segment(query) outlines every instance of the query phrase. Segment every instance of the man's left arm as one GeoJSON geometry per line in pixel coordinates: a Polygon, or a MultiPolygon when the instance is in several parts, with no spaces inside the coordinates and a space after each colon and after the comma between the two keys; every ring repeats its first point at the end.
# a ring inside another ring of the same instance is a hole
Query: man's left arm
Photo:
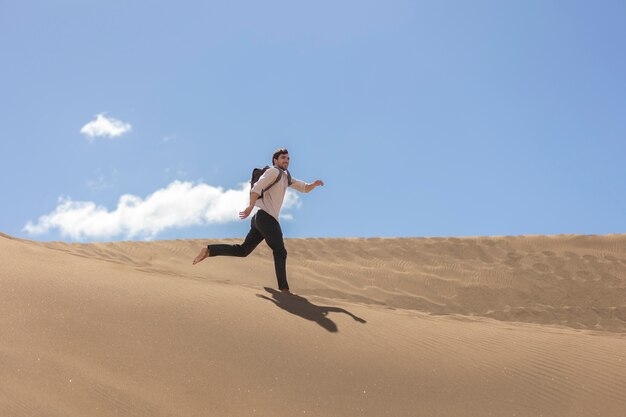
{"type": "Polygon", "coordinates": [[[307,193],[319,186],[324,186],[324,182],[321,180],[316,180],[314,183],[308,184],[306,186],[305,192],[307,193]]]}
{"type": "Polygon", "coordinates": [[[290,187],[304,193],[308,193],[314,189],[319,186],[324,186],[324,182],[321,180],[317,180],[314,182],[310,184],[305,183],[304,181],[293,179],[291,184],[290,187]]]}

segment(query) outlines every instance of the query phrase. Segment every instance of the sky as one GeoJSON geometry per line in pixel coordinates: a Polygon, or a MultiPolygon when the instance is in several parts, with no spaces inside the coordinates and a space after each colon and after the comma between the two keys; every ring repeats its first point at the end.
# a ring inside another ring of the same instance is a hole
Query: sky
{"type": "Polygon", "coordinates": [[[264,1],[0,0],[0,232],[31,240],[80,242],[244,237],[250,224],[236,215],[248,204],[248,182],[253,168],[270,164],[273,151],[282,146],[290,151],[292,177],[309,182],[321,179],[326,184],[307,194],[289,190],[280,220],[285,237],[431,237],[626,233],[626,1],[475,0],[389,1],[264,1]]]}

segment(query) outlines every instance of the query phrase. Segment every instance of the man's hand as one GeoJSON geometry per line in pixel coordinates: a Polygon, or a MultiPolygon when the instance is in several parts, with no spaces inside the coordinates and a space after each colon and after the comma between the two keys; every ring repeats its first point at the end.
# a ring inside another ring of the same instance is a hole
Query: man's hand
{"type": "Polygon", "coordinates": [[[324,186],[324,182],[321,180],[316,180],[315,182],[307,185],[305,191],[307,193],[319,186],[324,186]]]}
{"type": "Polygon", "coordinates": [[[257,201],[260,196],[260,195],[255,192],[251,192],[250,195],[250,203],[248,207],[243,211],[239,213],[239,216],[242,220],[248,217],[251,213],[255,206],[256,201],[257,201]]]}
{"type": "Polygon", "coordinates": [[[252,206],[248,206],[244,211],[238,213],[241,220],[245,219],[249,216],[252,211],[254,207],[254,205],[250,205],[252,206]]]}

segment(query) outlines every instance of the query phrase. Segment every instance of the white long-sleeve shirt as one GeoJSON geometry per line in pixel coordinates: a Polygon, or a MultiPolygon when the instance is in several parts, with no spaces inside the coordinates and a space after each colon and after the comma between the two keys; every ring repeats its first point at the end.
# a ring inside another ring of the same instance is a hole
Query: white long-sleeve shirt
{"type": "MultiPolygon", "coordinates": [[[[267,191],[263,192],[263,198],[256,201],[255,206],[263,210],[274,217],[278,221],[280,212],[288,185],[288,175],[284,170],[281,179],[267,191]]],[[[264,172],[251,191],[261,195],[263,190],[270,186],[278,177],[280,168],[272,167],[264,172]]],[[[296,179],[292,177],[292,183],[290,187],[298,191],[305,193],[308,184],[303,181],[296,179]]]]}

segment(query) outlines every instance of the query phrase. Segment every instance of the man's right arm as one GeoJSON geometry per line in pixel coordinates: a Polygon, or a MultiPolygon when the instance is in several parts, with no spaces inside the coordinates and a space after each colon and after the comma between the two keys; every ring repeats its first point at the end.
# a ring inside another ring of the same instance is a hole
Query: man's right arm
{"type": "Polygon", "coordinates": [[[248,207],[241,212],[239,214],[240,219],[244,219],[248,217],[254,208],[256,202],[260,196],[260,195],[255,192],[251,192],[250,195],[250,203],[248,207]]]}
{"type": "Polygon", "coordinates": [[[250,202],[249,207],[254,207],[256,202],[260,197],[261,196],[257,193],[253,191],[250,194],[250,202]]]}
{"type": "Polygon", "coordinates": [[[264,189],[268,187],[275,181],[279,174],[279,169],[272,167],[264,172],[252,189],[251,191],[256,193],[259,197],[264,189]]]}
{"type": "Polygon", "coordinates": [[[256,202],[259,198],[264,189],[268,187],[273,181],[275,181],[279,173],[278,169],[274,169],[270,168],[261,176],[255,185],[252,189],[250,193],[250,202],[248,207],[243,211],[239,213],[239,218],[244,219],[248,217],[254,208],[256,202]]]}

